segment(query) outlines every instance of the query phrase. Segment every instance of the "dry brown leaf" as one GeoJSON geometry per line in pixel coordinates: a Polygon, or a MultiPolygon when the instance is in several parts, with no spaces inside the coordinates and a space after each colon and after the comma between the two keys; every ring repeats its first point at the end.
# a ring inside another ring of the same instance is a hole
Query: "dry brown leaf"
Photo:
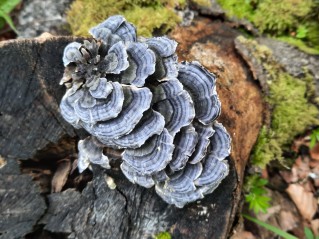
{"type": "Polygon", "coordinates": [[[319,161],[318,161],[311,159],[309,163],[310,168],[314,168],[318,167],[319,169],[319,161]]]}
{"type": "Polygon", "coordinates": [[[299,179],[300,180],[307,179],[310,172],[309,161],[311,160],[307,157],[303,157],[305,158],[298,157],[295,162],[294,166],[297,170],[297,176],[299,179]]]}
{"type": "Polygon", "coordinates": [[[281,229],[285,231],[290,231],[296,227],[298,226],[299,217],[298,219],[292,212],[284,210],[282,210],[279,214],[279,222],[278,220],[281,229]]]}
{"type": "Polygon", "coordinates": [[[315,178],[314,180],[313,178],[314,184],[314,186],[317,188],[319,188],[319,178],[315,178]]]}
{"type": "Polygon", "coordinates": [[[317,236],[319,235],[319,219],[314,219],[316,220],[312,220],[311,223],[311,228],[314,234],[317,236]]]}
{"type": "Polygon", "coordinates": [[[63,159],[58,162],[58,165],[57,170],[56,170],[52,179],[51,186],[51,192],[61,192],[62,189],[66,182],[71,169],[71,161],[68,159],[63,159]]]}
{"type": "Polygon", "coordinates": [[[79,160],[75,159],[72,164],[72,166],[70,174],[74,174],[72,173],[77,169],[77,165],[78,161],[79,160]]]}
{"type": "Polygon", "coordinates": [[[251,232],[247,231],[243,231],[236,233],[230,238],[233,239],[256,239],[254,235],[251,232]]]}
{"type": "Polygon", "coordinates": [[[310,221],[313,217],[316,212],[318,207],[317,202],[312,192],[306,191],[304,187],[298,184],[290,184],[286,190],[293,202],[294,202],[300,213],[303,217],[304,218],[310,221]]]}
{"type": "Polygon", "coordinates": [[[318,143],[311,149],[310,150],[310,155],[313,160],[319,161],[319,143],[318,143]]]}
{"type": "Polygon", "coordinates": [[[300,155],[295,161],[294,165],[292,166],[291,171],[280,171],[280,174],[287,183],[294,183],[300,181],[302,181],[308,178],[310,171],[309,162],[309,158],[305,157],[302,160],[302,157],[300,155]]]}
{"type": "Polygon", "coordinates": [[[308,137],[300,137],[296,139],[295,139],[293,143],[291,148],[294,152],[298,153],[299,151],[300,146],[304,145],[308,147],[309,145],[307,138],[308,137]]]}
{"type": "Polygon", "coordinates": [[[281,206],[280,205],[277,205],[273,206],[269,208],[268,208],[266,213],[262,213],[261,215],[261,213],[257,215],[257,219],[261,220],[262,221],[266,221],[271,217],[280,212],[281,208],[281,206]]]}
{"type": "Polygon", "coordinates": [[[315,187],[314,186],[312,181],[311,180],[307,180],[307,181],[302,184],[302,185],[307,192],[310,192],[315,193],[316,191],[315,187]]]}
{"type": "Polygon", "coordinates": [[[314,185],[314,186],[318,188],[319,186],[319,164],[317,165],[311,169],[311,174],[309,176],[313,179],[314,185]]]}
{"type": "Polygon", "coordinates": [[[294,183],[298,181],[297,170],[296,168],[292,167],[290,171],[286,170],[285,171],[281,171],[279,172],[282,177],[286,183],[291,184],[289,183],[294,183]]]}

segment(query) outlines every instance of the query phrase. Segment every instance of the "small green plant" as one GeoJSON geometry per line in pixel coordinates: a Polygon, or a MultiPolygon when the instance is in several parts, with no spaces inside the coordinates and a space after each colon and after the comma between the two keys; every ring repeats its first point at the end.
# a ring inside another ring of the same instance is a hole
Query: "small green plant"
{"type": "Polygon", "coordinates": [[[308,32],[308,28],[306,26],[302,25],[300,25],[299,27],[298,25],[296,36],[296,38],[303,39],[307,37],[308,32]]]}
{"type": "Polygon", "coordinates": [[[318,128],[314,130],[313,130],[310,135],[310,148],[313,148],[318,141],[319,143],[319,128],[318,128]]]}
{"type": "Polygon", "coordinates": [[[155,239],[171,239],[172,238],[170,233],[168,232],[161,232],[155,235],[155,239]]]}
{"type": "Polygon", "coordinates": [[[21,1],[22,0],[0,0],[0,29],[4,27],[5,22],[7,23],[14,32],[18,34],[13,22],[9,14],[21,1]]]}
{"type": "Polygon", "coordinates": [[[264,179],[257,175],[246,176],[246,181],[244,186],[244,190],[246,193],[245,197],[245,201],[249,204],[249,209],[254,211],[256,214],[260,212],[266,213],[268,208],[271,207],[269,203],[271,199],[268,195],[267,197],[267,192],[265,188],[265,186],[269,182],[265,179],[264,179]]]}

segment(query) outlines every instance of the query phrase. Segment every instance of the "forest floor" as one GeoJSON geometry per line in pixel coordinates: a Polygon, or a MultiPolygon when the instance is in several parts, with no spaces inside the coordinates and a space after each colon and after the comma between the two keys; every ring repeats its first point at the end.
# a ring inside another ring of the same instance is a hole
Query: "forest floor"
{"type": "MultiPolygon", "coordinates": [[[[290,233],[298,238],[312,238],[308,229],[312,230],[317,237],[319,230],[318,202],[319,184],[319,146],[318,142],[315,146],[310,147],[310,134],[309,132],[304,135],[295,138],[290,148],[289,156],[293,163],[290,167],[284,168],[282,166],[274,165],[269,166],[261,172],[262,178],[268,181],[266,188],[267,192],[265,194],[270,198],[269,205],[265,211],[256,213],[252,212],[247,204],[244,205],[242,213],[247,214],[277,228],[290,233]]],[[[237,234],[234,238],[277,238],[278,234],[264,228],[249,220],[245,220],[244,225],[241,232],[237,234]]],[[[248,171],[254,169],[247,167],[248,171]]]]}

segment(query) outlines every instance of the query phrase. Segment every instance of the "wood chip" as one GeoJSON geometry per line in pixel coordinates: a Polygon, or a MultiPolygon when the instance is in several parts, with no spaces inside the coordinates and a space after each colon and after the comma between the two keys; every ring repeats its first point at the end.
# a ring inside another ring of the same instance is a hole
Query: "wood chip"
{"type": "Polygon", "coordinates": [[[239,232],[235,234],[230,238],[232,239],[256,239],[256,238],[251,232],[247,231],[242,231],[240,232],[239,232]]]}
{"type": "Polygon", "coordinates": [[[109,176],[105,175],[105,180],[108,186],[111,190],[114,190],[116,187],[116,185],[113,178],[109,176]]]}
{"type": "Polygon", "coordinates": [[[66,182],[71,169],[71,163],[70,159],[63,159],[58,162],[58,166],[56,171],[52,179],[51,186],[51,192],[61,192],[63,187],[64,186],[66,182]]]}
{"type": "Polygon", "coordinates": [[[0,154],[0,169],[6,165],[6,161],[0,154]]]}

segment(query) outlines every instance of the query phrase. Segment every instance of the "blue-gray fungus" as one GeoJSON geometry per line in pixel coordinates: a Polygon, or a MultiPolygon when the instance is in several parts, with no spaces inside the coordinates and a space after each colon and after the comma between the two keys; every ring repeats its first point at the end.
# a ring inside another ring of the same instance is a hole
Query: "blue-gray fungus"
{"type": "Polygon", "coordinates": [[[167,37],[137,38],[135,27],[120,16],[113,16],[90,30],[93,39],[82,43],[74,42],[66,46],[63,57],[65,70],[61,83],[65,85],[67,90],[60,104],[61,113],[65,120],[77,128],[84,129],[91,135],[78,143],[78,166],[80,173],[92,163],[97,164],[105,168],[110,168],[109,157],[102,152],[105,147],[123,150],[121,168],[124,175],[132,182],[147,188],[154,186],[158,195],[168,203],[181,208],[186,204],[197,200],[212,192],[228,174],[229,168],[226,158],[230,155],[231,139],[225,128],[216,121],[222,108],[216,90],[216,77],[197,62],[186,62],[178,63],[176,52],[177,43],[167,37]]]}

